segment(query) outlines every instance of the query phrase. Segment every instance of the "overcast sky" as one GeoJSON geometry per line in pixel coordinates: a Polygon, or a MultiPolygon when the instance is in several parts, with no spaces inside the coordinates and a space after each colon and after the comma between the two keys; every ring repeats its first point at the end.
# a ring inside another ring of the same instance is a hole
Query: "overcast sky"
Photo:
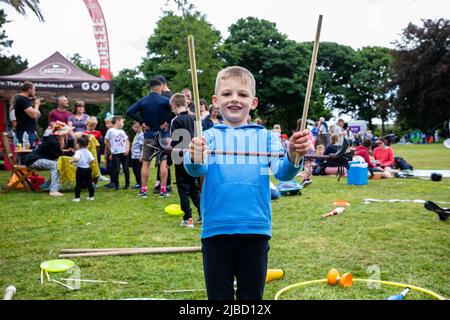
{"type": "MultiPolygon", "coordinates": [[[[365,46],[383,46],[390,47],[409,22],[420,23],[420,19],[450,18],[450,1],[446,0],[317,0],[313,1],[275,0],[229,0],[223,1],[201,0],[192,0],[199,10],[207,15],[207,20],[226,37],[228,27],[238,19],[253,16],[275,22],[279,30],[291,39],[298,41],[310,41],[314,39],[318,15],[324,14],[321,41],[330,41],[351,46],[356,49],[365,46]]],[[[13,47],[10,53],[19,54],[28,60],[30,67],[59,50],[64,56],[78,53],[85,59],[90,59],[94,64],[99,65],[98,55],[89,14],[82,0],[41,0],[41,8],[45,19],[44,23],[39,22],[30,10],[27,17],[20,16],[4,4],[0,2],[0,8],[4,8],[10,21],[5,28],[9,39],[14,40],[13,47]]],[[[139,65],[146,52],[146,41],[152,34],[158,20],[161,16],[166,0],[98,0],[104,13],[108,29],[112,70],[115,74],[123,68],[133,68],[139,65]]]]}

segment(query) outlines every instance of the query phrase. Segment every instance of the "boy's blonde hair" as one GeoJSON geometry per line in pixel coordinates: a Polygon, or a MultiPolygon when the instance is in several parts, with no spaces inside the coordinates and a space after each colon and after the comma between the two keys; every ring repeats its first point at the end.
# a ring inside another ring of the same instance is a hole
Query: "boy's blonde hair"
{"type": "Polygon", "coordinates": [[[221,70],[218,74],[216,80],[215,89],[215,93],[217,96],[220,85],[220,82],[227,79],[232,78],[239,79],[248,85],[253,96],[256,96],[256,83],[254,77],[250,71],[245,68],[238,66],[232,66],[221,70]]]}
{"type": "Polygon", "coordinates": [[[96,117],[92,116],[93,117],[89,117],[86,123],[88,125],[97,125],[98,123],[98,121],[96,117]]]}
{"type": "Polygon", "coordinates": [[[187,100],[184,94],[179,93],[175,93],[170,99],[170,104],[173,105],[177,108],[183,107],[187,107],[187,100]]]}

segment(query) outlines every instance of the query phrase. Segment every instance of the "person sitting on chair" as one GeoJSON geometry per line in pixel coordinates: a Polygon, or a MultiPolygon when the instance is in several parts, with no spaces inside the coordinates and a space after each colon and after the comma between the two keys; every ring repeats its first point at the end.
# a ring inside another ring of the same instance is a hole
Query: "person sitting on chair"
{"type": "Polygon", "coordinates": [[[25,163],[27,167],[39,169],[47,169],[51,171],[51,179],[49,196],[63,196],[63,193],[59,192],[60,185],[59,180],[59,173],[57,167],[57,161],[59,157],[63,155],[63,150],[65,142],[65,138],[71,133],[69,126],[64,123],[57,121],[52,128],[52,132],[48,135],[43,137],[43,141],[32,153],[27,156],[25,163]]]}

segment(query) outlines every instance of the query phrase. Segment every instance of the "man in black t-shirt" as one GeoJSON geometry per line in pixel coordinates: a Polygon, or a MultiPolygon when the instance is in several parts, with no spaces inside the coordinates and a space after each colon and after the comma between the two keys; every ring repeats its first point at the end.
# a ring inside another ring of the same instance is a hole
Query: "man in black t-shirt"
{"type": "Polygon", "coordinates": [[[40,104],[40,100],[35,98],[35,87],[33,83],[26,81],[22,86],[20,94],[15,97],[14,106],[15,114],[17,122],[16,129],[16,136],[19,143],[23,144],[23,136],[25,132],[27,132],[30,145],[32,145],[37,138],[36,133],[37,124],[36,121],[41,115],[39,110],[40,104]]]}

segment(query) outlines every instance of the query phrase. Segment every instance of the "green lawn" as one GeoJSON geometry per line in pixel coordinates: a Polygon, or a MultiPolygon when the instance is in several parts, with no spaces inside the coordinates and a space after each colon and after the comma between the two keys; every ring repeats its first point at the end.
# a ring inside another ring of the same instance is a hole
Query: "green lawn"
{"type": "MultiPolygon", "coordinates": [[[[0,293],[9,285],[15,285],[18,291],[14,299],[120,299],[129,298],[206,299],[205,292],[168,294],[161,291],[176,289],[203,289],[204,285],[201,253],[72,259],[81,270],[81,278],[128,281],[129,285],[99,284],[83,284],[79,291],[70,291],[54,283],[40,284],[39,264],[44,261],[57,258],[60,248],[193,246],[200,245],[200,228],[188,229],[179,227],[180,218],[166,215],[162,208],[179,200],[176,194],[164,199],[152,195],[147,199],[138,199],[136,191],[112,191],[99,188],[94,202],[83,201],[87,192],[82,193],[82,203],[71,203],[74,194],[70,193],[61,198],[53,198],[43,193],[13,192],[0,196],[0,293]]],[[[273,202],[273,235],[269,257],[269,268],[283,268],[287,274],[284,279],[266,285],[265,298],[271,300],[282,287],[302,281],[324,278],[328,270],[333,267],[342,272],[352,272],[355,278],[368,278],[368,267],[375,265],[379,268],[382,280],[403,282],[429,289],[450,298],[449,274],[450,240],[450,224],[439,220],[435,214],[424,209],[422,204],[404,203],[384,203],[364,205],[363,198],[381,198],[419,199],[450,202],[450,178],[439,182],[399,179],[372,181],[366,186],[349,186],[344,178],[339,183],[335,177],[315,177],[313,184],[304,190],[301,196],[286,197],[273,202]],[[320,216],[334,208],[332,203],[337,200],[348,200],[352,205],[343,215],[321,220],[320,216]]],[[[400,288],[382,287],[378,289],[369,289],[364,285],[357,283],[349,289],[316,285],[293,290],[283,295],[282,299],[384,299],[388,296],[400,292],[400,288]]],[[[450,169],[450,150],[440,145],[395,146],[395,151],[418,169],[450,169]]],[[[409,299],[429,299],[428,295],[412,292],[409,299]]],[[[7,181],[7,173],[0,170],[0,182],[7,181]]]]}

